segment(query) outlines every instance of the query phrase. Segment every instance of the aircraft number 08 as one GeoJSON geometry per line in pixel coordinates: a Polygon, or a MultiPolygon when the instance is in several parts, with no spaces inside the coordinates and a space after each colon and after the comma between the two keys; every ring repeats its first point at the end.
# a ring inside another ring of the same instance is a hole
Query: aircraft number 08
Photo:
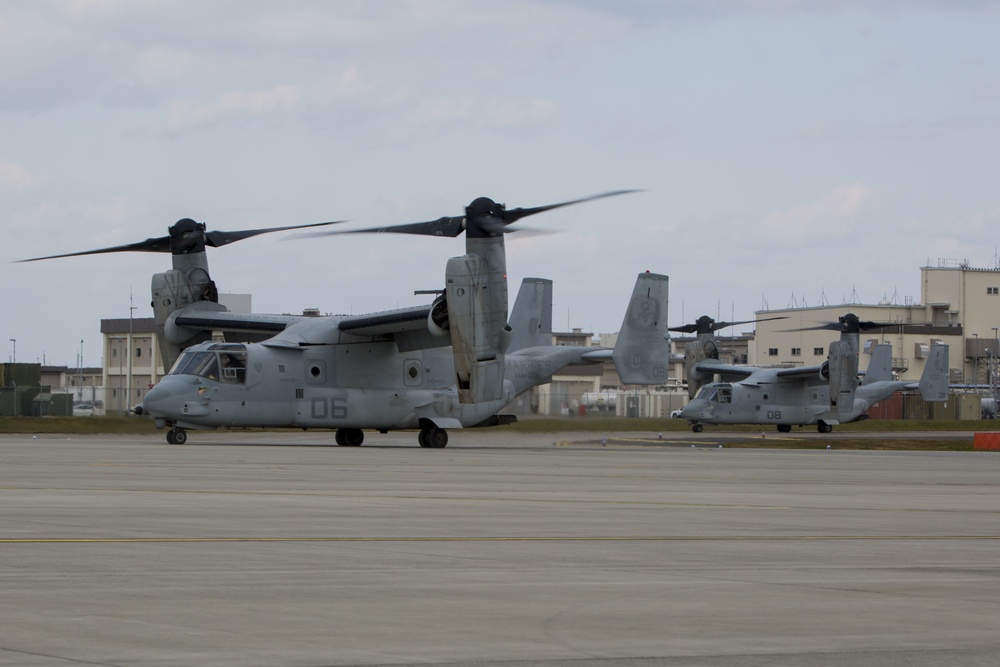
{"type": "Polygon", "coordinates": [[[311,400],[311,417],[315,419],[343,419],[348,416],[347,397],[336,397],[326,398],[318,397],[311,400]]]}
{"type": "Polygon", "coordinates": [[[781,418],[781,411],[780,410],[776,411],[767,411],[767,419],[780,420],[781,418]]]}

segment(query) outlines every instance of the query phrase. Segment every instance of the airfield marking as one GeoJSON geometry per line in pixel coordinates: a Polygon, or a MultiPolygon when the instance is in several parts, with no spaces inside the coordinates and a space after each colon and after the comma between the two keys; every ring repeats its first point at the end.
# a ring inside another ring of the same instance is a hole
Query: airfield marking
{"type": "Polygon", "coordinates": [[[149,537],[125,538],[0,538],[0,544],[75,544],[98,543],[223,543],[268,542],[383,543],[398,542],[403,543],[426,542],[448,543],[523,542],[720,542],[727,541],[750,542],[859,541],[918,541],[922,540],[939,541],[985,541],[1000,540],[1000,535],[941,535],[933,536],[911,535],[872,535],[768,536],[590,536],[568,537],[547,536],[541,537],[516,536],[444,537],[366,537],[362,536],[346,537],[149,537]]]}

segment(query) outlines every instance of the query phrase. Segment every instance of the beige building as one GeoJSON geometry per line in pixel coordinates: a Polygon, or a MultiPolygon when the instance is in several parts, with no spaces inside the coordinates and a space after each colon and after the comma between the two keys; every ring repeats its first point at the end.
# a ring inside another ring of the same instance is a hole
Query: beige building
{"type": "Polygon", "coordinates": [[[164,374],[158,342],[155,332],[155,320],[150,318],[101,319],[101,332],[103,336],[103,385],[105,389],[104,406],[106,414],[122,414],[143,401],[147,392],[164,374]]]}
{"type": "Polygon", "coordinates": [[[864,357],[875,343],[890,343],[893,347],[893,367],[901,379],[917,381],[924,369],[930,346],[936,343],[949,344],[950,381],[954,384],[979,385],[982,390],[997,382],[996,366],[1000,350],[997,331],[1000,326],[1000,269],[972,269],[967,262],[939,262],[939,266],[921,268],[921,298],[919,303],[846,304],[834,306],[757,311],[756,318],[783,317],[787,319],[758,323],[750,363],[766,365],[797,366],[819,364],[826,359],[829,343],[837,337],[836,331],[813,329],[825,323],[836,323],[841,316],[852,312],[863,321],[892,322],[894,327],[879,331],[861,332],[861,370],[868,366],[864,357]]]}

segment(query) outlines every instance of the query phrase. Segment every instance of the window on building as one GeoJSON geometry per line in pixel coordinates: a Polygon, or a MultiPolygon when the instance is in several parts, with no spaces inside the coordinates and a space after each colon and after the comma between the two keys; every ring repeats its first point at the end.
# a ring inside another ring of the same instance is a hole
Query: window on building
{"type": "Polygon", "coordinates": [[[137,347],[135,349],[135,356],[136,358],[140,358],[141,356],[141,348],[137,347]]]}
{"type": "Polygon", "coordinates": [[[797,347],[793,347],[792,349],[791,347],[791,355],[794,356],[801,356],[801,348],[797,347]]]}
{"type": "Polygon", "coordinates": [[[773,357],[778,356],[778,348],[769,348],[768,351],[768,356],[772,356],[773,357]]]}
{"type": "Polygon", "coordinates": [[[1000,295],[1000,287],[987,287],[987,294],[990,295],[1000,295]]]}
{"type": "Polygon", "coordinates": [[[822,347],[814,347],[813,352],[814,356],[822,356],[824,353],[824,348],[822,347]]]}

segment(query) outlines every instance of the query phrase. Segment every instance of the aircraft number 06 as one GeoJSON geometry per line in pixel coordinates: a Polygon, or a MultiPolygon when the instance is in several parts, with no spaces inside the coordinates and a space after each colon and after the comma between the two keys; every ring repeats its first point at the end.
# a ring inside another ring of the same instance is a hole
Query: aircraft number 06
{"type": "Polygon", "coordinates": [[[311,404],[311,417],[315,419],[345,419],[348,414],[347,397],[335,397],[329,398],[317,397],[312,399],[311,404]]]}

